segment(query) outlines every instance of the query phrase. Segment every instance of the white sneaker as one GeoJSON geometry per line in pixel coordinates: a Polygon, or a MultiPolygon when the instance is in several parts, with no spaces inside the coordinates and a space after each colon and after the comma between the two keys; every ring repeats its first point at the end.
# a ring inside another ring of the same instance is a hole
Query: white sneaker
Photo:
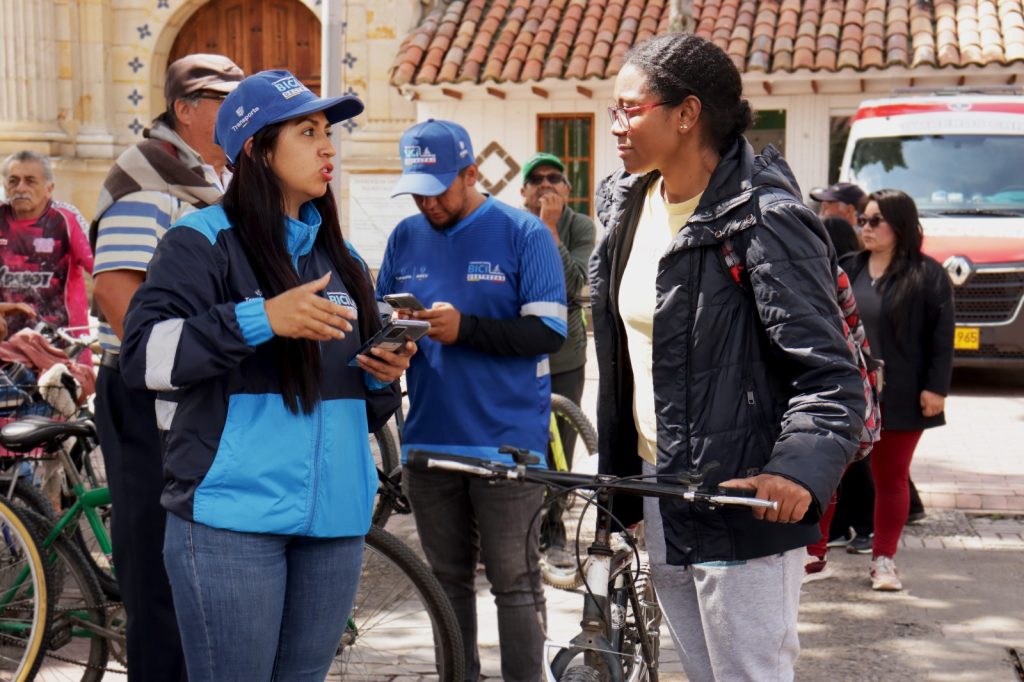
{"type": "Polygon", "coordinates": [[[879,591],[899,591],[903,589],[901,581],[893,559],[885,556],[878,556],[871,562],[870,573],[872,584],[872,589],[879,591]]]}

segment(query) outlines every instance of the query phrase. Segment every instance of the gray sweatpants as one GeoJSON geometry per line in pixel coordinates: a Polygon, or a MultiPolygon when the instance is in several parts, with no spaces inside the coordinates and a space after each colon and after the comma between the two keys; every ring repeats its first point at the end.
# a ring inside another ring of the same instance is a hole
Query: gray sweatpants
{"type": "MultiPolygon", "coordinates": [[[[645,535],[654,582],[660,604],[690,682],[728,681],[785,682],[793,680],[795,662],[799,653],[797,622],[805,549],[801,547],[784,553],[742,562],[715,562],[684,567],[667,565],[664,532],[657,498],[644,498],[645,535]]],[[[653,468],[645,463],[644,474],[654,473],[653,468]]]]}

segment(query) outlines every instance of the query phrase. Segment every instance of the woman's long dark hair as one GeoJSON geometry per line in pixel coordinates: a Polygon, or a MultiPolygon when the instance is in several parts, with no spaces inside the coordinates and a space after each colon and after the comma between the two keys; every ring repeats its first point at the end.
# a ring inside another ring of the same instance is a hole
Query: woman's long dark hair
{"type": "Polygon", "coordinates": [[[889,298],[890,313],[898,324],[905,319],[908,307],[924,286],[924,269],[921,249],[923,234],[916,205],[912,198],[901,190],[884,189],[871,193],[867,198],[867,202],[875,201],[883,218],[889,225],[895,235],[895,245],[891,260],[880,282],[889,298]]]}
{"type": "MultiPolygon", "coordinates": [[[[270,167],[269,155],[275,147],[284,123],[268,125],[253,135],[251,153],[241,152],[234,167],[234,175],[221,202],[238,235],[266,300],[303,283],[296,272],[286,246],[284,202],[278,179],[270,167]]],[[[344,245],[333,193],[329,187],[323,196],[311,201],[323,219],[316,238],[316,245],[325,249],[348,291],[358,306],[358,328],[362,339],[367,339],[381,327],[368,270],[344,245]]],[[[316,341],[275,336],[272,340],[276,370],[283,399],[292,413],[311,413],[320,399],[322,375],[319,347],[316,341]]]]}

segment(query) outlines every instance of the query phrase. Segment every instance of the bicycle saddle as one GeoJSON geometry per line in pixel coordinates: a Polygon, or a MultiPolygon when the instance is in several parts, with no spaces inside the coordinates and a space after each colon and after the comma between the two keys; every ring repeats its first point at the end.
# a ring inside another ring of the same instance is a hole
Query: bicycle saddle
{"type": "Polygon", "coordinates": [[[95,436],[95,426],[91,421],[86,419],[73,421],[59,421],[43,417],[32,416],[5,425],[0,431],[0,446],[14,452],[26,452],[53,442],[60,442],[71,436],[95,436]]]}

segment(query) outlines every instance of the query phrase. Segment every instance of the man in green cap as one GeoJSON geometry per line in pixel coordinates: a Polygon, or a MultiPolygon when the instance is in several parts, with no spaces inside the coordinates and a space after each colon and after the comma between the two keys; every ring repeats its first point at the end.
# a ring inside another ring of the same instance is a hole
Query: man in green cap
{"type": "MultiPolygon", "coordinates": [[[[571,209],[567,204],[571,186],[565,174],[565,164],[555,155],[540,151],[523,165],[523,185],[521,190],[525,209],[539,217],[553,235],[564,269],[568,310],[568,334],[560,350],[550,356],[551,393],[563,395],[579,405],[584,385],[587,337],[580,297],[587,283],[588,262],[595,245],[595,226],[590,218],[571,209]]],[[[549,505],[542,524],[541,535],[542,561],[557,570],[576,571],[575,555],[567,551],[561,504],[549,505]]],[[[576,437],[570,426],[560,420],[559,427],[563,448],[570,470],[576,437]]]]}

